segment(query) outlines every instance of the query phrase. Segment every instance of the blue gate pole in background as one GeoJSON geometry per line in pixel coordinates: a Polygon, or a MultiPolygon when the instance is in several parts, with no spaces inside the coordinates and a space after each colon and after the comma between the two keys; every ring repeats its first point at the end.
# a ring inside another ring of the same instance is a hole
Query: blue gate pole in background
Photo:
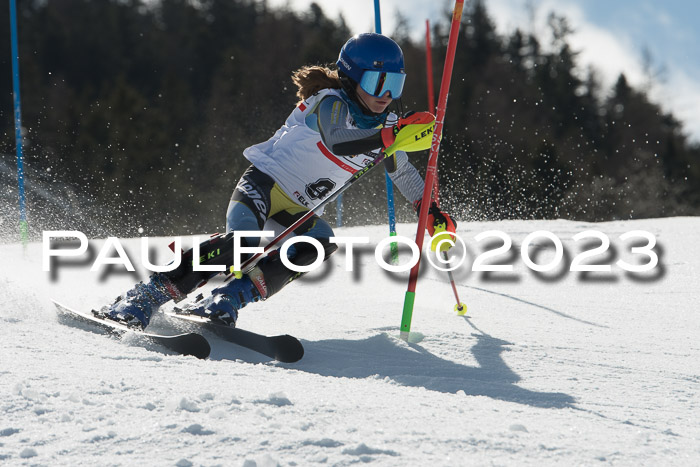
{"type": "Polygon", "coordinates": [[[19,223],[21,242],[26,246],[28,239],[28,226],[26,212],[26,203],[24,183],[23,153],[20,96],[19,63],[17,23],[16,0],[9,0],[10,12],[12,65],[13,77],[14,113],[17,162],[18,190],[20,219],[19,223]]]}
{"type": "MultiPolygon", "coordinates": [[[[393,183],[386,168],[385,170],[388,215],[390,236],[396,236],[396,221],[394,199],[393,183]]],[[[379,0],[374,0],[375,14],[375,32],[381,35],[382,31],[381,24],[380,4],[379,0]]],[[[398,264],[398,244],[395,242],[390,243],[391,259],[392,264],[398,264]]]]}

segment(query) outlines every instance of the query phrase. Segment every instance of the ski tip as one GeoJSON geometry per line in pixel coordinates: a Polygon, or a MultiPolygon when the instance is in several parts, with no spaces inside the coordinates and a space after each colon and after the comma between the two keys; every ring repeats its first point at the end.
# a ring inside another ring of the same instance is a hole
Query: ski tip
{"type": "Polygon", "coordinates": [[[211,347],[208,341],[205,337],[200,334],[194,333],[188,334],[188,339],[190,346],[190,351],[183,352],[183,355],[190,355],[195,357],[199,359],[207,359],[211,352],[211,347]]]}
{"type": "Polygon", "coordinates": [[[59,311],[64,311],[70,308],[62,304],[56,300],[52,298],[50,300],[59,311]]]}
{"type": "Polygon", "coordinates": [[[280,336],[276,336],[275,338],[277,346],[277,350],[274,357],[278,361],[284,363],[294,363],[302,359],[304,355],[304,347],[298,339],[290,335],[284,335],[280,336]]]}
{"type": "Polygon", "coordinates": [[[131,328],[125,325],[96,317],[92,313],[79,311],[66,306],[53,299],[51,299],[59,312],[63,315],[72,317],[84,322],[92,324],[99,328],[104,329],[111,333],[115,333],[121,335],[131,332],[144,337],[170,350],[182,355],[193,356],[199,359],[204,359],[208,358],[211,352],[211,347],[207,339],[200,334],[191,332],[189,333],[173,335],[155,334],[139,329],[131,328]]]}

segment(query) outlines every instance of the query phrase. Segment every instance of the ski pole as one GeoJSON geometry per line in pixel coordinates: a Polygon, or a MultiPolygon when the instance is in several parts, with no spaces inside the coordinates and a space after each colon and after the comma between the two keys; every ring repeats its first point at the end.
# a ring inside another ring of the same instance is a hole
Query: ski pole
{"type": "Polygon", "coordinates": [[[289,236],[295,230],[312,217],[316,211],[330,202],[333,198],[346,190],[354,183],[361,178],[386,158],[385,152],[381,151],[377,157],[363,168],[351,176],[344,184],[339,187],[327,197],[308,211],[300,218],[275,237],[264,247],[262,252],[256,253],[241,264],[241,271],[245,271],[266,254],[277,244],[289,236]]]}
{"type": "MultiPolygon", "coordinates": [[[[463,8],[464,0],[456,0],[452,18],[448,42],[447,52],[442,79],[436,117],[436,122],[426,174],[425,184],[422,199],[427,201],[431,199],[431,194],[434,184],[441,137],[443,128],[456,47],[463,8]]],[[[415,293],[420,263],[420,256],[410,272],[408,288],[405,296],[400,333],[401,338],[407,341],[409,336],[415,299],[415,293]]],[[[422,201],[420,211],[416,239],[417,250],[421,251],[425,234],[428,210],[431,203],[422,201]]]]}
{"type": "Polygon", "coordinates": [[[454,309],[460,317],[461,316],[465,315],[467,311],[467,306],[463,303],[460,300],[453,275],[449,265],[449,261],[447,252],[443,250],[443,255],[444,261],[447,266],[447,272],[450,283],[456,300],[456,304],[454,309]]]}

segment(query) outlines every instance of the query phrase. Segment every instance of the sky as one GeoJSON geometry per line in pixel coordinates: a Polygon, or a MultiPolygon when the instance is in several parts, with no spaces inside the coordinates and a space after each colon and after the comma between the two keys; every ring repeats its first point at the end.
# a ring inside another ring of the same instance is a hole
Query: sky
{"type": "MultiPolygon", "coordinates": [[[[649,91],[652,100],[683,123],[685,132],[694,142],[700,142],[700,53],[696,45],[700,42],[700,2],[688,0],[669,0],[662,2],[647,0],[497,0],[487,0],[485,5],[500,34],[511,33],[516,27],[526,31],[547,31],[546,20],[550,12],[565,16],[574,30],[569,42],[579,54],[579,65],[583,74],[592,65],[606,87],[610,88],[622,71],[631,84],[640,88],[648,83],[644,65],[644,48],[648,50],[656,82],[649,91]]],[[[453,8],[454,0],[425,1],[421,0],[381,0],[382,32],[390,36],[396,24],[396,13],[400,12],[410,23],[417,40],[422,40],[425,33],[425,20],[444,21],[445,13],[453,8]]],[[[328,17],[335,18],[342,14],[353,33],[374,31],[374,0],[316,0],[328,17]]],[[[288,5],[299,11],[305,11],[313,0],[267,0],[271,6],[288,5]]]]}

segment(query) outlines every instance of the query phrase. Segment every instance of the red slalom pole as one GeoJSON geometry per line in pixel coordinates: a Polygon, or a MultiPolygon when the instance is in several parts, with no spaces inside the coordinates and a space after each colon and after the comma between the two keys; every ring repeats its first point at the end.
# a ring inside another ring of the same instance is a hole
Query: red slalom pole
{"type": "MultiPolygon", "coordinates": [[[[430,33],[430,22],[426,19],[426,59],[427,81],[427,87],[428,103],[430,111],[434,111],[435,107],[434,96],[434,92],[432,58],[432,51],[430,33]]],[[[459,297],[455,282],[451,271],[448,269],[448,276],[456,302],[455,311],[460,315],[466,314],[466,305],[462,303],[459,297]]],[[[433,199],[439,206],[439,177],[436,169],[435,181],[433,195],[433,199]]],[[[443,258],[447,264],[448,258],[447,252],[443,252],[443,258]]]]}
{"type": "Polygon", "coordinates": [[[429,20],[426,20],[426,60],[427,80],[428,100],[429,112],[435,112],[434,87],[433,75],[432,58],[432,52],[430,32],[430,25],[429,20]]]}
{"type": "MultiPolygon", "coordinates": [[[[425,185],[422,200],[416,237],[416,244],[421,252],[425,233],[428,211],[430,206],[431,194],[435,182],[440,143],[444,122],[458,36],[464,4],[464,0],[456,0],[453,12],[448,42],[447,53],[442,78],[439,98],[436,115],[436,123],[426,173],[425,185]]],[[[408,341],[410,330],[415,299],[415,293],[420,263],[420,254],[418,260],[410,272],[408,287],[405,297],[400,334],[402,339],[408,341]]]]}
{"type": "MultiPolygon", "coordinates": [[[[430,22],[426,18],[426,62],[427,84],[428,107],[430,112],[436,112],[434,94],[434,85],[432,61],[432,51],[430,33],[430,22]]],[[[439,177],[436,172],[435,180],[435,184],[433,192],[433,198],[439,206],[439,177]]]]}

